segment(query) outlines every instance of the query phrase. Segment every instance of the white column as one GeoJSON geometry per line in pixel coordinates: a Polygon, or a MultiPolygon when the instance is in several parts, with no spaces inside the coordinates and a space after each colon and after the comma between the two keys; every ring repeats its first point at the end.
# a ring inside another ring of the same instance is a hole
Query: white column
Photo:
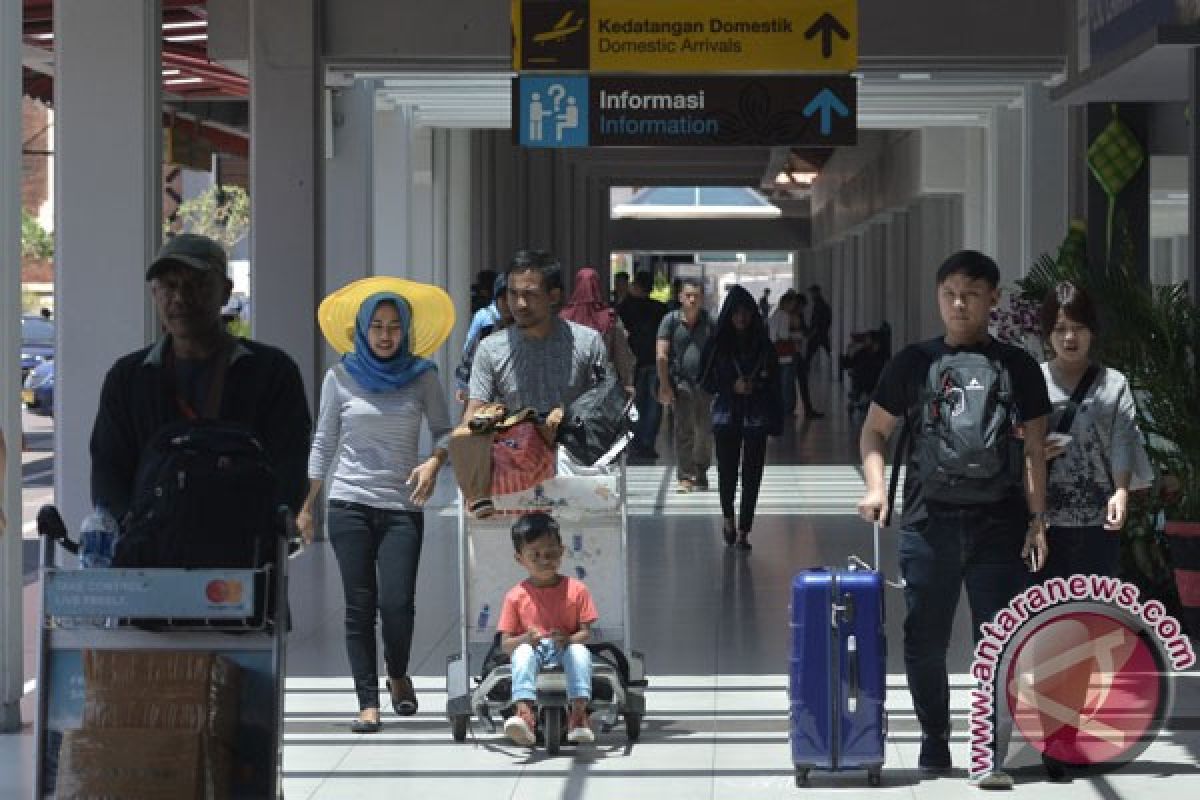
{"type": "Polygon", "coordinates": [[[250,144],[252,236],[251,249],[252,322],[254,338],[285,349],[300,367],[312,406],[316,403],[316,355],[319,350],[315,320],[318,246],[317,183],[318,174],[316,49],[314,0],[252,0],[250,7],[250,144]]]}
{"type": "Polygon", "coordinates": [[[434,238],[434,172],[433,131],[427,128],[413,126],[410,133],[408,161],[409,175],[408,215],[409,233],[407,245],[407,261],[397,264],[399,271],[389,270],[387,274],[399,274],[413,279],[427,282],[433,280],[434,238]]]}
{"type": "Polygon", "coordinates": [[[435,248],[435,283],[445,288],[452,297],[457,314],[455,329],[447,345],[438,355],[439,368],[447,388],[453,385],[453,369],[457,366],[469,320],[470,298],[470,284],[474,274],[470,231],[472,190],[471,142],[469,130],[448,129],[437,132],[434,139],[434,184],[437,201],[434,217],[434,228],[437,244],[435,248]]]}
{"type": "MultiPolygon", "coordinates": [[[[990,218],[988,152],[988,128],[970,128],[965,131],[965,164],[963,198],[964,203],[963,222],[963,248],[989,252],[994,251],[994,241],[988,237],[993,230],[987,223],[990,218]]],[[[942,259],[950,253],[942,253],[942,259]]]]}
{"type": "Polygon", "coordinates": [[[144,273],[161,240],[161,205],[160,18],[158,2],[127,0],[96,3],[91,0],[58,0],[54,8],[56,70],[55,90],[56,302],[57,333],[55,410],[56,498],[69,528],[78,525],[90,503],[88,445],[104,374],[117,357],[146,345],[153,337],[144,273]]]}
{"type": "Polygon", "coordinates": [[[7,530],[0,534],[0,734],[20,730],[20,701],[23,693],[22,602],[21,425],[18,354],[20,338],[20,275],[21,270],[20,241],[22,111],[22,42],[21,38],[22,6],[17,0],[0,0],[0,306],[6,310],[0,319],[0,427],[4,434],[7,447],[7,468],[0,476],[0,505],[7,516],[7,530]]]}
{"type": "Polygon", "coordinates": [[[1068,175],[1064,165],[1070,163],[1067,157],[1067,108],[1051,104],[1045,86],[1029,82],[1024,89],[1022,181],[1023,185],[1021,275],[1026,273],[1043,252],[1054,255],[1065,234],[1068,220],[1067,203],[1068,175]]]}
{"type": "Polygon", "coordinates": [[[373,259],[375,267],[380,274],[414,277],[409,271],[412,265],[411,246],[411,198],[413,178],[410,160],[413,125],[411,108],[402,106],[391,109],[381,109],[375,114],[373,147],[374,203],[373,259]]]}
{"type": "Polygon", "coordinates": [[[1024,233],[1022,208],[1023,194],[1022,116],[1021,111],[997,107],[992,113],[988,139],[988,156],[990,209],[989,230],[985,239],[991,245],[987,254],[993,257],[1000,268],[1002,284],[1007,285],[1026,271],[1022,263],[1024,233]]]}
{"type": "MultiPolygon", "coordinates": [[[[354,280],[373,274],[373,250],[375,190],[372,147],[374,139],[375,95],[373,82],[357,80],[353,85],[331,92],[331,111],[333,119],[331,156],[324,161],[324,267],[316,300],[354,280]]],[[[334,361],[334,351],[321,341],[323,354],[322,365],[326,369],[334,361]]]]}

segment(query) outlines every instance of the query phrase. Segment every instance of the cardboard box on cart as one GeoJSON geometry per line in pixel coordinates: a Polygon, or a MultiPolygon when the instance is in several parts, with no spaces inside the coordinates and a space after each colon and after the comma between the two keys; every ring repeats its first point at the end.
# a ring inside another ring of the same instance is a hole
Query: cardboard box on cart
{"type": "Polygon", "coordinates": [[[94,800],[98,798],[136,798],[140,800],[226,800],[229,796],[231,760],[229,749],[205,734],[193,731],[107,728],[66,731],[60,755],[56,794],[57,800],[94,800]]]}
{"type": "Polygon", "coordinates": [[[157,650],[88,650],[83,655],[85,686],[83,728],[141,728],[195,731],[209,735],[226,747],[234,748],[239,714],[240,668],[231,660],[215,653],[157,650]]]}

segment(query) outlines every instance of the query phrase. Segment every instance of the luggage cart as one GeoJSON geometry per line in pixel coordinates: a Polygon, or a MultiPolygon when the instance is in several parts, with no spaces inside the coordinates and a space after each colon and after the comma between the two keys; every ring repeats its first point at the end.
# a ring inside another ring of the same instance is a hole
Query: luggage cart
{"type": "MultiPolygon", "coordinates": [[[[527,492],[493,497],[498,513],[485,521],[469,518],[460,493],[458,521],[460,624],[459,652],[447,657],[447,716],[455,742],[465,741],[472,715],[477,715],[491,734],[498,730],[491,712],[505,712],[510,708],[511,674],[507,659],[497,658],[499,637],[496,628],[505,593],[527,576],[514,558],[510,530],[519,514],[539,511],[551,514],[561,523],[565,550],[561,570],[587,583],[600,616],[589,646],[593,656],[592,719],[601,732],[609,732],[621,719],[628,742],[638,741],[645,709],[644,690],[647,685],[643,655],[631,649],[627,575],[627,509],[624,459],[607,467],[580,467],[559,447],[557,475],[527,492]]],[[[545,696],[566,706],[566,677],[559,671],[544,671],[538,678],[539,701],[545,696]]],[[[549,753],[558,753],[565,721],[562,714],[549,713],[538,731],[549,753]]]]}
{"type": "Polygon", "coordinates": [[[59,756],[65,732],[82,726],[84,699],[84,651],[208,652],[229,658],[239,666],[238,714],[230,762],[230,799],[283,798],[281,782],[283,709],[287,620],[287,561],[296,530],[290,512],[286,513],[274,563],[259,569],[78,569],[57,565],[57,548],[76,554],[79,545],[70,539],[56,509],[45,507],[38,513],[38,529],[42,539],[42,601],[38,634],[35,789],[34,800],[55,797],[59,756]]]}

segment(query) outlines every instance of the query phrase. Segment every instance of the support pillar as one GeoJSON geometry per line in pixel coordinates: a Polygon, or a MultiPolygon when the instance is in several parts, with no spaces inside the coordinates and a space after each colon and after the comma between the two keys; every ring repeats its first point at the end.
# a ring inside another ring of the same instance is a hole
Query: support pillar
{"type": "Polygon", "coordinates": [[[104,376],[116,358],[148,344],[155,335],[144,274],[161,241],[160,3],[141,0],[58,0],[54,6],[55,54],[55,195],[57,202],[55,276],[57,332],[55,409],[56,499],[69,529],[78,525],[89,507],[90,461],[88,446],[104,376]]]}
{"type": "Polygon", "coordinates": [[[997,108],[992,111],[988,135],[988,171],[987,190],[990,196],[985,240],[988,244],[987,254],[993,257],[1000,269],[1002,284],[1008,285],[1027,271],[1022,261],[1024,235],[1022,206],[1025,199],[1022,180],[1024,156],[1022,144],[1023,133],[1021,112],[1006,108],[997,108]]]}
{"type": "Polygon", "coordinates": [[[321,234],[318,222],[318,92],[315,0],[252,0],[249,13],[250,69],[250,146],[252,238],[251,242],[252,329],[255,339],[283,348],[296,361],[305,382],[310,405],[315,408],[319,376],[315,373],[321,344],[317,336],[315,313],[319,299],[316,295],[321,234]]]}
{"type": "Polygon", "coordinates": [[[1200,302],[1200,48],[1192,47],[1189,58],[1189,105],[1191,120],[1189,127],[1188,149],[1189,153],[1188,182],[1188,206],[1187,273],[1192,301],[1200,302]]]}
{"type": "Polygon", "coordinates": [[[5,310],[0,319],[0,425],[6,442],[7,468],[0,473],[0,505],[7,517],[7,529],[0,532],[0,733],[15,732],[21,728],[20,703],[23,694],[22,523],[21,480],[21,424],[18,353],[20,344],[20,242],[22,110],[22,5],[14,0],[0,0],[0,305],[5,310]]]}
{"type": "MultiPolygon", "coordinates": [[[[373,159],[375,103],[374,81],[358,80],[353,85],[332,91],[330,101],[333,121],[331,155],[324,161],[324,269],[318,271],[317,302],[326,295],[353,281],[373,274],[374,256],[372,244],[375,228],[374,210],[375,174],[373,159]]],[[[322,372],[335,361],[334,351],[318,339],[325,357],[320,360],[322,372]]]]}
{"type": "Polygon", "coordinates": [[[1028,83],[1024,88],[1022,202],[1021,276],[1026,274],[1034,262],[1044,253],[1054,255],[1065,234],[1068,222],[1067,207],[1067,176],[1064,166],[1071,163],[1067,157],[1067,108],[1053,105],[1050,101],[1045,87],[1037,83],[1028,83]]]}

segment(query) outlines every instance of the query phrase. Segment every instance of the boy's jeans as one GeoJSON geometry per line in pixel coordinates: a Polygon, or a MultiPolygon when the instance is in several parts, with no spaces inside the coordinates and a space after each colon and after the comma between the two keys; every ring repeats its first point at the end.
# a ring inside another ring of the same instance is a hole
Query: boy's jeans
{"type": "Polygon", "coordinates": [[[520,644],[511,655],[512,689],[513,702],[520,700],[534,701],[536,697],[536,678],[541,669],[562,665],[566,674],[569,699],[590,699],[592,663],[589,650],[582,644],[570,644],[564,652],[557,647],[552,639],[541,639],[536,649],[529,644],[520,644]]]}
{"type": "Polygon", "coordinates": [[[925,736],[947,736],[950,728],[949,691],[947,657],[955,614],[964,583],[972,616],[972,632],[976,644],[981,636],[980,624],[991,621],[994,615],[1028,585],[1029,575],[1020,554],[1025,538],[1028,518],[1024,504],[1018,501],[1005,505],[932,510],[922,530],[902,529],[899,540],[899,565],[905,582],[904,661],[916,715],[925,736]]]}

